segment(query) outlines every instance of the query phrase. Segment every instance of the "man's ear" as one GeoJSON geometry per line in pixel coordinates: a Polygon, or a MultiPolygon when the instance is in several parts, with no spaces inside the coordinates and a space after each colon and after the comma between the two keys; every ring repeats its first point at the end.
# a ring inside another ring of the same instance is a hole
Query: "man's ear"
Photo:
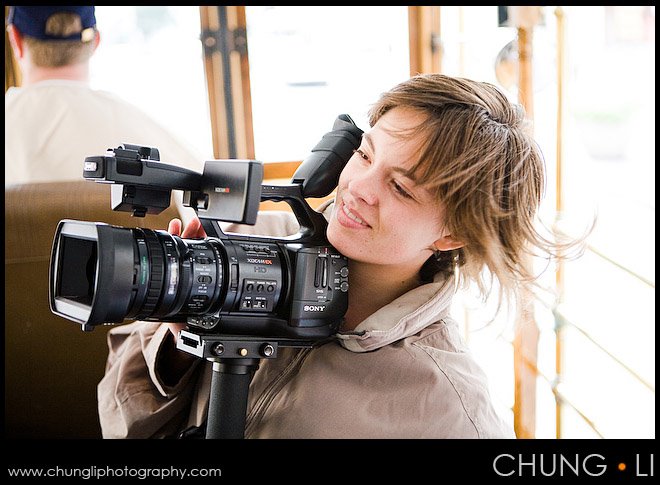
{"type": "Polygon", "coordinates": [[[95,31],[94,46],[94,51],[97,49],[100,43],[100,34],[98,30],[95,31]]]}
{"type": "Polygon", "coordinates": [[[15,57],[19,60],[23,58],[24,52],[24,47],[22,34],[17,30],[13,24],[9,24],[7,28],[8,35],[10,43],[12,47],[15,57]]]}
{"type": "Polygon", "coordinates": [[[448,251],[458,249],[465,246],[465,243],[454,238],[450,235],[446,235],[434,241],[433,247],[435,250],[444,251],[448,251]]]}

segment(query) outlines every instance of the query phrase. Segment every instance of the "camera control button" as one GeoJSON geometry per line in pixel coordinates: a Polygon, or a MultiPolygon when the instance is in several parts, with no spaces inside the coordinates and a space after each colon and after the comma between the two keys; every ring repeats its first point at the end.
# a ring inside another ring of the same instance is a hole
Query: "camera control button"
{"type": "Polygon", "coordinates": [[[234,263],[233,262],[230,266],[230,288],[234,290],[238,288],[238,264],[234,263]]]}
{"type": "Polygon", "coordinates": [[[322,267],[322,278],[321,285],[324,289],[327,285],[327,275],[328,271],[327,270],[327,258],[323,258],[322,267]]]}
{"type": "Polygon", "coordinates": [[[322,262],[320,258],[317,258],[315,262],[315,266],[314,285],[315,287],[319,287],[321,283],[322,262]]]}
{"type": "Polygon", "coordinates": [[[349,287],[348,282],[342,282],[339,289],[343,292],[347,292],[349,287]]]}
{"type": "Polygon", "coordinates": [[[342,267],[340,270],[340,276],[343,277],[347,277],[349,272],[348,267],[342,267]]]}
{"type": "Polygon", "coordinates": [[[212,277],[207,275],[203,275],[198,277],[198,282],[203,283],[207,283],[207,284],[212,282],[212,277]]]}

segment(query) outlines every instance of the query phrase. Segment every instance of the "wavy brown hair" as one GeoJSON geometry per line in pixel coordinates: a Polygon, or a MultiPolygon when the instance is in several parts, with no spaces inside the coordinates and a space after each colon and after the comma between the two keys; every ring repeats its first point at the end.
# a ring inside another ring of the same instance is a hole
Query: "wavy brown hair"
{"type": "Polygon", "coordinates": [[[545,164],[541,151],[531,135],[523,108],[510,102],[498,88],[491,84],[437,74],[426,74],[413,77],[381,95],[369,111],[369,122],[372,127],[387,111],[397,107],[411,108],[425,114],[425,121],[414,129],[399,136],[415,136],[421,133],[424,141],[416,155],[417,161],[408,174],[431,191],[444,209],[446,227],[452,237],[466,244],[459,250],[437,253],[426,262],[421,271],[422,279],[428,281],[439,271],[452,272],[455,259],[461,267],[461,285],[474,280],[484,298],[490,293],[494,278],[500,284],[500,304],[506,294],[519,301],[521,287],[532,285],[537,279],[531,268],[531,255],[557,258],[579,245],[580,241],[562,241],[544,236],[538,229],[537,212],[545,189],[545,164]]]}

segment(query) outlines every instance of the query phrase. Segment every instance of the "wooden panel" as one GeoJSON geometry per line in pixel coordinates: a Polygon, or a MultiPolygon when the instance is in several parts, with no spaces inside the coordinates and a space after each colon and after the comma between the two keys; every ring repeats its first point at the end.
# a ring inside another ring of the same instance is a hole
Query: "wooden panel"
{"type": "Polygon", "coordinates": [[[245,6],[200,6],[200,18],[204,51],[204,62],[211,119],[214,153],[214,157],[219,159],[234,158],[254,158],[254,140],[252,122],[249,65],[246,30],[245,6]],[[229,126],[234,126],[234,132],[230,140],[229,126]],[[235,154],[231,151],[232,144],[235,148],[235,154]],[[227,95],[228,88],[230,96],[228,100],[227,95]]]}
{"type": "MultiPolygon", "coordinates": [[[[212,37],[203,38],[204,56],[204,67],[206,76],[212,132],[214,157],[218,159],[229,158],[227,134],[227,125],[222,77],[222,59],[215,46],[216,42],[212,37]]],[[[200,6],[200,19],[202,32],[219,31],[219,25],[217,7],[213,6],[200,6]]]]}
{"type": "Polygon", "coordinates": [[[301,163],[301,161],[291,161],[289,162],[276,162],[264,163],[264,180],[270,181],[274,179],[284,179],[287,184],[301,163]]]}
{"type": "Polygon", "coordinates": [[[441,69],[441,50],[439,45],[440,33],[440,7],[436,6],[408,6],[409,24],[410,73],[411,76],[421,73],[438,73],[441,69]]]}

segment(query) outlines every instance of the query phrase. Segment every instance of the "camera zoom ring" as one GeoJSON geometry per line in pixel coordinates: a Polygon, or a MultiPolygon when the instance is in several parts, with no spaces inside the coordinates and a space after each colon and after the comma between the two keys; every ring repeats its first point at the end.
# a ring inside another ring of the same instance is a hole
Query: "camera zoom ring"
{"type": "Polygon", "coordinates": [[[150,275],[148,287],[140,317],[145,318],[151,315],[155,310],[162,292],[164,277],[164,253],[160,242],[157,235],[152,232],[145,231],[145,240],[147,244],[150,266],[150,275]]]}

